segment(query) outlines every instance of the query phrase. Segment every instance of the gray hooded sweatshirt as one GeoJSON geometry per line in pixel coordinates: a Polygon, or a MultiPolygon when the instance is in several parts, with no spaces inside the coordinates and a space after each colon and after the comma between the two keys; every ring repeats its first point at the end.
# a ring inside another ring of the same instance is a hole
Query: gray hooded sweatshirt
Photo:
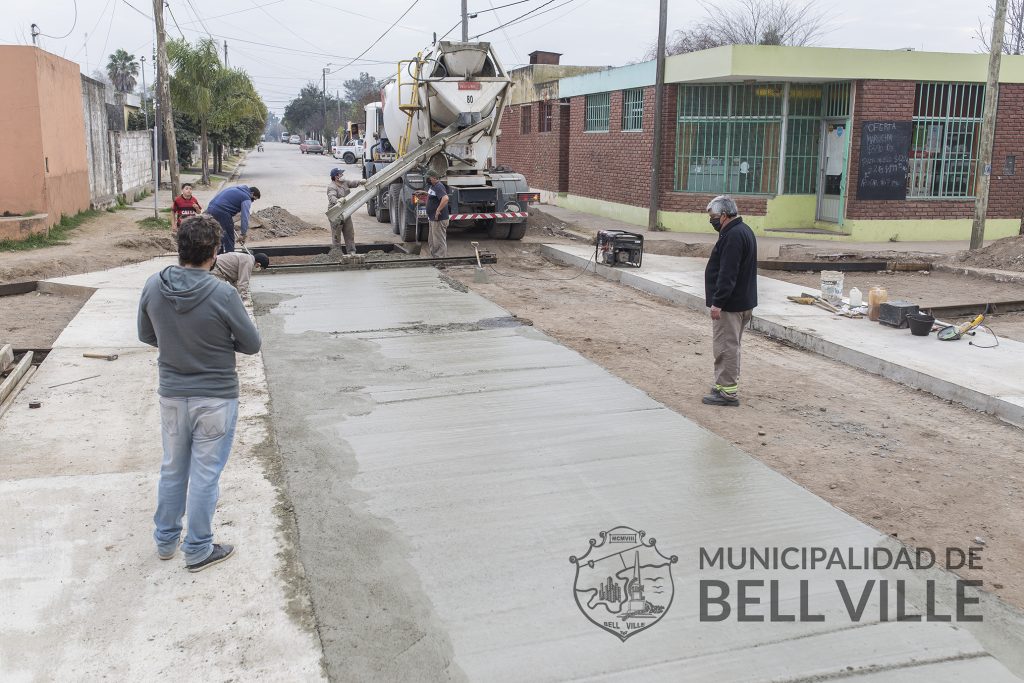
{"type": "Polygon", "coordinates": [[[260,336],[234,288],[205,271],[177,266],[170,266],[149,278],[141,294],[138,317],[138,334],[140,341],[159,348],[159,396],[171,397],[237,398],[239,389],[235,363],[235,352],[253,355],[261,349],[260,336]]]}

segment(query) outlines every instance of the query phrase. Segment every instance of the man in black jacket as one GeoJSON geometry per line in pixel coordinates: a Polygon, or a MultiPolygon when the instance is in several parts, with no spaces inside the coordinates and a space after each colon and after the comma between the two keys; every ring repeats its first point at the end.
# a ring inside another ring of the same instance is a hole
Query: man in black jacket
{"type": "Polygon", "coordinates": [[[742,221],[735,201],[726,194],[713,198],[707,207],[711,224],[720,234],[712,251],[705,272],[706,305],[710,308],[713,325],[713,344],[715,383],[711,393],[702,399],[704,404],[724,406],[739,406],[738,387],[740,371],[740,347],[743,330],[750,322],[753,308],[757,306],[757,249],[756,240],[751,228],[742,221]]]}

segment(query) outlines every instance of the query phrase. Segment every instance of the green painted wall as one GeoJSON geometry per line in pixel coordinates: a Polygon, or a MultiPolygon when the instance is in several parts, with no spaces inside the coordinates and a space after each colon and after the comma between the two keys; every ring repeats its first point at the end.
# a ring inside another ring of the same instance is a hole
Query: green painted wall
{"type": "MultiPolygon", "coordinates": [[[[814,234],[775,232],[769,234],[773,237],[797,237],[801,239],[832,240],[851,242],[903,242],[965,240],[970,237],[971,223],[970,219],[945,220],[846,220],[842,229],[837,225],[815,222],[814,217],[816,201],[814,195],[786,195],[768,199],[767,215],[743,217],[745,221],[759,237],[766,235],[765,229],[804,228],[836,229],[836,234],[818,233],[814,234]]],[[[574,195],[567,194],[558,198],[557,204],[566,208],[629,223],[642,228],[647,226],[648,208],[627,205],[574,195]]],[[[706,213],[660,211],[659,221],[667,230],[679,232],[713,233],[706,213]]],[[[986,223],[986,241],[1019,234],[1020,223],[1017,219],[989,219],[986,223]]]]}

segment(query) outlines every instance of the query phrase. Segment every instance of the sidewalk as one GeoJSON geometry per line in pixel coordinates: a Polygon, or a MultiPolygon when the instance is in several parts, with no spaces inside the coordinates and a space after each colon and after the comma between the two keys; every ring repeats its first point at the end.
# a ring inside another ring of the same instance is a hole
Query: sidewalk
{"type": "MultiPolygon", "coordinates": [[[[758,236],[758,257],[762,259],[778,257],[781,245],[806,245],[834,252],[863,251],[898,251],[951,254],[969,248],[969,241],[887,242],[828,242],[811,238],[804,239],[758,236]]],[[[573,210],[550,204],[545,204],[533,208],[572,225],[578,231],[591,237],[599,230],[610,229],[641,233],[648,240],[670,240],[688,243],[715,243],[717,236],[708,225],[708,232],[688,233],[669,231],[648,231],[645,227],[592,214],[573,210]]]]}
{"type": "Polygon", "coordinates": [[[288,514],[281,509],[280,492],[272,481],[267,396],[261,356],[239,356],[241,407],[235,445],[221,483],[222,493],[215,522],[218,539],[237,544],[236,558],[199,574],[186,573],[181,552],[171,561],[158,560],[151,534],[161,450],[155,349],[136,341],[136,312],[140,290],[147,277],[174,260],[161,258],[126,267],[54,280],[97,290],[55,343],[15,406],[0,420],[0,500],[6,522],[0,532],[0,580],[5,617],[0,627],[0,679],[7,681],[50,680],[321,680],[321,653],[300,571],[296,567],[288,514]],[[82,358],[83,351],[119,354],[113,362],[82,358]],[[43,402],[39,409],[28,408],[29,399],[43,402]]]}
{"type": "MultiPolygon", "coordinates": [[[[856,320],[840,317],[817,307],[795,305],[785,298],[790,295],[797,296],[810,288],[758,275],[758,306],[754,312],[752,328],[806,349],[980,411],[991,413],[1019,427],[1024,427],[1024,375],[1019,371],[1024,364],[1024,343],[1002,338],[997,348],[983,349],[969,345],[966,340],[955,342],[939,342],[934,338],[913,337],[906,329],[896,330],[864,319],[856,320]]],[[[705,311],[704,274],[706,259],[652,255],[645,255],[642,268],[612,268],[598,264],[597,274],[697,310],[705,311]]],[[[593,248],[545,244],[544,254],[569,265],[581,267],[593,257],[593,248]]]]}

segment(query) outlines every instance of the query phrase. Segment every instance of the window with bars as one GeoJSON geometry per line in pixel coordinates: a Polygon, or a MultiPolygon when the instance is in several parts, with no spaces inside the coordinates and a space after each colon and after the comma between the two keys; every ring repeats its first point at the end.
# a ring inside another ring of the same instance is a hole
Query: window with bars
{"type": "Polygon", "coordinates": [[[679,87],[675,186],[676,191],[707,193],[772,194],[777,191],[784,85],[772,83],[689,85],[679,87]]]}
{"type": "Polygon", "coordinates": [[[585,131],[609,131],[610,105],[610,93],[600,93],[598,94],[586,95],[585,108],[585,131]]]}
{"type": "Polygon", "coordinates": [[[640,131],[643,127],[644,94],[642,88],[637,88],[623,91],[622,96],[622,113],[621,130],[626,131],[640,131]]]}
{"type": "Polygon", "coordinates": [[[532,127],[532,108],[529,104],[521,107],[521,134],[527,134],[531,133],[532,127]]]}
{"type": "Polygon", "coordinates": [[[971,83],[919,83],[916,87],[910,157],[909,197],[926,198],[973,198],[978,162],[980,132],[984,101],[984,85],[971,83]]]}
{"type": "Polygon", "coordinates": [[[554,104],[550,102],[544,102],[539,105],[538,132],[551,132],[553,129],[554,104]]]}

